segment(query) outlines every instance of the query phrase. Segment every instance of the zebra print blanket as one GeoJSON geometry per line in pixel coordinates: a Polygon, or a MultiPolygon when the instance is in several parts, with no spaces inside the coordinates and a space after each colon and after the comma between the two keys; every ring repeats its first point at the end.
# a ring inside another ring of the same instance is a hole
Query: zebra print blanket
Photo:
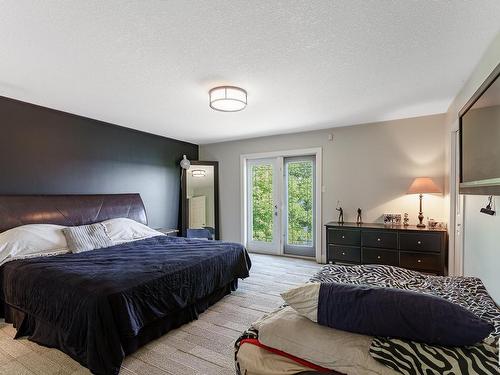
{"type": "Polygon", "coordinates": [[[477,374],[481,375],[500,374],[498,349],[500,334],[500,309],[489,295],[480,279],[472,277],[452,277],[432,276],[396,267],[379,265],[362,265],[358,266],[326,265],[316,275],[311,278],[310,282],[333,282],[405,289],[430,294],[444,298],[469,310],[481,318],[492,323],[496,329],[484,342],[468,347],[454,348],[434,346],[396,339],[378,337],[373,340],[369,353],[377,360],[389,367],[404,374],[411,375],[477,374]]]}

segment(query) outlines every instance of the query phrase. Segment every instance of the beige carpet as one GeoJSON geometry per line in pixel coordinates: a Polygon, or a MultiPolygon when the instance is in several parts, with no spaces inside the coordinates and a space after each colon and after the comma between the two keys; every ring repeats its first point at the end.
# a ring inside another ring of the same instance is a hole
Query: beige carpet
{"type": "MultiPolygon", "coordinates": [[[[251,254],[253,265],[250,278],[240,282],[240,289],[223,299],[202,314],[198,320],[185,325],[150,343],[125,359],[120,374],[130,375],[183,374],[234,374],[233,351],[233,343],[246,328],[263,314],[283,303],[279,293],[297,284],[304,282],[321,267],[314,262],[298,259],[251,254]]],[[[15,331],[12,326],[0,321],[0,374],[26,375],[41,374],[90,374],[89,371],[58,350],[42,347],[25,339],[13,340],[15,331]]]]}

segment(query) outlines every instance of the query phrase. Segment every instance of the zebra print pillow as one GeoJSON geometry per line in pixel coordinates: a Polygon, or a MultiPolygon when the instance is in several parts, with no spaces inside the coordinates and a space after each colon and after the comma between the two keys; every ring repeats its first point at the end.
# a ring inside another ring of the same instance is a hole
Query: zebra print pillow
{"type": "Polygon", "coordinates": [[[469,310],[477,316],[493,325],[494,329],[490,336],[481,343],[471,346],[450,348],[450,347],[433,346],[404,340],[378,337],[373,340],[369,353],[377,360],[403,374],[412,375],[430,375],[475,374],[496,375],[500,373],[498,361],[498,346],[500,335],[500,309],[489,295],[480,279],[472,277],[452,277],[432,276],[396,267],[379,265],[362,265],[358,266],[326,265],[309,281],[314,282],[333,282],[358,285],[367,285],[396,288],[424,293],[444,298],[469,310]]]}

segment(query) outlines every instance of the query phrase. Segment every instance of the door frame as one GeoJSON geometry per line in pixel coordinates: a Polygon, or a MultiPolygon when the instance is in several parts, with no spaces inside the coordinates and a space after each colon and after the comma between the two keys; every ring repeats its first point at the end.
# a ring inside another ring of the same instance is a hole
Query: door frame
{"type": "MultiPolygon", "coordinates": [[[[258,153],[240,154],[240,197],[242,217],[241,236],[240,240],[246,247],[247,243],[247,227],[248,219],[247,194],[247,160],[284,157],[307,156],[315,156],[315,169],[316,173],[315,178],[315,210],[316,214],[315,221],[315,236],[316,240],[315,247],[315,258],[318,263],[322,263],[322,213],[321,209],[322,205],[322,147],[315,147],[317,148],[296,149],[258,153]]],[[[279,255],[284,256],[310,259],[312,258],[285,254],[283,244],[283,236],[281,235],[279,241],[279,255]]],[[[280,177],[284,174],[280,171],[280,177]]]]}
{"type": "Polygon", "coordinates": [[[452,276],[464,276],[464,244],[465,222],[464,218],[465,208],[465,197],[459,193],[460,165],[460,132],[457,119],[454,128],[459,130],[452,130],[450,134],[450,157],[451,161],[450,166],[450,210],[449,240],[448,263],[448,273],[452,276]]]}
{"type": "MultiPolygon", "coordinates": [[[[215,228],[214,239],[219,241],[220,237],[219,208],[219,161],[214,161],[190,160],[191,166],[201,165],[213,166],[214,170],[214,218],[215,228]]],[[[189,209],[187,195],[187,170],[181,168],[181,235],[186,238],[187,230],[189,226],[189,209]]]]}

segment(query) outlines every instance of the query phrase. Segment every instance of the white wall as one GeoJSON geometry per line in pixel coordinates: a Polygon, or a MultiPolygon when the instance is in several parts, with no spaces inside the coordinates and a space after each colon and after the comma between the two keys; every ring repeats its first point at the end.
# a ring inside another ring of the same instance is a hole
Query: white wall
{"type": "MultiPolygon", "coordinates": [[[[482,279],[493,298],[500,304],[500,214],[495,217],[479,214],[480,208],[486,204],[486,197],[472,196],[465,196],[464,216],[463,269],[465,275],[478,277],[482,279]]],[[[446,115],[446,124],[449,133],[458,129],[458,113],[488,76],[500,62],[500,33],[482,57],[480,61],[452,103],[446,115]]],[[[450,217],[452,221],[455,214],[454,193],[451,193],[450,217]]],[[[453,192],[456,188],[454,172],[450,172],[450,191],[453,192]]]]}
{"type": "MultiPolygon", "coordinates": [[[[362,207],[364,222],[379,222],[384,212],[409,213],[413,224],[417,222],[418,208],[418,196],[404,194],[414,177],[423,176],[433,177],[439,185],[444,186],[446,128],[444,124],[444,115],[435,115],[416,118],[391,121],[324,130],[204,145],[200,145],[200,160],[215,160],[220,162],[220,219],[222,240],[243,241],[240,237],[242,221],[240,189],[240,154],[322,147],[323,152],[323,163],[322,170],[324,191],[322,199],[322,224],[337,218],[336,201],[340,200],[345,212],[345,221],[352,221],[356,220],[356,208],[362,207]],[[334,136],[333,141],[327,140],[330,133],[334,136]]],[[[445,217],[443,196],[425,196],[424,207],[424,214],[437,219],[445,217]]],[[[325,250],[323,232],[322,244],[323,254],[325,250]]]]}
{"type": "MultiPolygon", "coordinates": [[[[497,302],[500,302],[500,219],[498,215],[494,217],[480,213],[480,208],[485,206],[488,198],[484,196],[466,196],[465,208],[464,259],[464,274],[470,276],[475,276],[481,278],[485,284],[489,292],[497,302]]],[[[498,203],[500,201],[497,196],[495,204],[496,210],[500,210],[498,203]]]]}

